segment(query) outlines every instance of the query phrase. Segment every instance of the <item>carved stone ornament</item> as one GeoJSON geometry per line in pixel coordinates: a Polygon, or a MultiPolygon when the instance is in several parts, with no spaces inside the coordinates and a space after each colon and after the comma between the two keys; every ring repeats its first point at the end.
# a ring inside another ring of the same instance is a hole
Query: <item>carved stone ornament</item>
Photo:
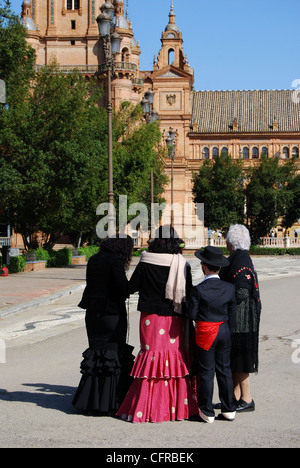
{"type": "Polygon", "coordinates": [[[167,94],[166,99],[170,106],[172,106],[176,101],[176,95],[174,94],[170,95],[168,95],[167,94]]]}

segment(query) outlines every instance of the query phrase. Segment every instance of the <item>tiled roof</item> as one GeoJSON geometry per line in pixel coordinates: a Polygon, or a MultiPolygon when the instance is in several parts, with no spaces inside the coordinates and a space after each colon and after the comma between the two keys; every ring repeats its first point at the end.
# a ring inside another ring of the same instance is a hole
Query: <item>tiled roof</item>
{"type": "Polygon", "coordinates": [[[300,104],[295,103],[295,90],[251,90],[247,91],[197,91],[193,93],[193,112],[192,119],[194,133],[205,133],[252,132],[256,133],[263,132],[300,132],[300,104]]]}

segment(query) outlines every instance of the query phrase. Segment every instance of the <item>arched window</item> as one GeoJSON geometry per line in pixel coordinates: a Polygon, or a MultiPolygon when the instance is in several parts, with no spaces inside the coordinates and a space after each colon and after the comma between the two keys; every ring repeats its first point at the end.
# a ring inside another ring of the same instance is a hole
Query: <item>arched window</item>
{"type": "Polygon", "coordinates": [[[228,149],[227,147],[223,147],[221,151],[221,155],[225,157],[228,157],[228,149]]]}
{"type": "Polygon", "coordinates": [[[122,51],[122,62],[129,62],[130,60],[130,54],[128,48],[124,48],[122,51]]]}
{"type": "Polygon", "coordinates": [[[174,64],[175,54],[174,50],[172,49],[170,49],[168,53],[168,65],[172,65],[174,64]]]}
{"type": "Polygon", "coordinates": [[[243,150],[243,159],[249,159],[249,149],[248,147],[244,147],[243,150]]]}
{"type": "Polygon", "coordinates": [[[205,147],[202,152],[203,159],[209,159],[209,148],[205,147]]]}
{"type": "Polygon", "coordinates": [[[267,147],[263,147],[262,150],[262,156],[264,157],[268,157],[268,148],[267,147]]]}
{"type": "Polygon", "coordinates": [[[257,147],[253,147],[252,150],[252,159],[258,159],[259,155],[259,152],[257,147]]]}
{"type": "Polygon", "coordinates": [[[289,159],[289,149],[288,147],[284,147],[283,150],[283,159],[289,159]]]}
{"type": "Polygon", "coordinates": [[[299,158],[299,148],[297,147],[293,147],[292,152],[292,157],[295,158],[299,158]]]}
{"type": "Polygon", "coordinates": [[[219,149],[216,147],[214,147],[212,151],[212,158],[214,159],[219,156],[219,149]]]}

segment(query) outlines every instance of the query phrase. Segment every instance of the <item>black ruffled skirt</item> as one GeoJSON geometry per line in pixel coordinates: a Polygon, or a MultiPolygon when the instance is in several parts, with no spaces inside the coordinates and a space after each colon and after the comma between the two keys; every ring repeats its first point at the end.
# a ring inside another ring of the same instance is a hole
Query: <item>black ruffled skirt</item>
{"type": "Polygon", "coordinates": [[[73,405],[80,411],[103,414],[115,414],[119,408],[132,382],[132,378],[130,374],[134,361],[134,356],[132,352],[134,348],[126,343],[127,325],[127,321],[126,316],[98,316],[87,311],[86,318],[86,325],[89,344],[89,348],[84,351],[83,355],[83,360],[80,366],[82,376],[73,401],[73,405]]]}

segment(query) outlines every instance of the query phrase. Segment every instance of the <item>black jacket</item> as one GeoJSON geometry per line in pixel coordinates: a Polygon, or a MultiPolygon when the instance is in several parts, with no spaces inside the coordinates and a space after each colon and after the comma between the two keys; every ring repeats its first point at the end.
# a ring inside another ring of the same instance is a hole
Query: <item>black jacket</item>
{"type": "MultiPolygon", "coordinates": [[[[142,312],[155,314],[163,316],[168,316],[177,315],[174,311],[173,304],[171,300],[165,298],[165,290],[168,279],[170,267],[155,265],[144,262],[140,262],[137,266],[129,282],[129,289],[131,294],[139,292],[138,310],[142,312]]],[[[192,286],[191,266],[187,265],[186,290],[186,297],[189,296],[192,286]]],[[[185,304],[183,304],[182,311],[183,315],[185,312],[185,304]]]]}
{"type": "Polygon", "coordinates": [[[188,307],[188,317],[193,320],[197,321],[214,322],[222,322],[227,321],[231,332],[234,330],[235,322],[235,307],[236,303],[235,296],[235,289],[233,285],[225,282],[217,278],[211,278],[204,281],[193,288],[190,297],[188,307]]]}
{"type": "Polygon", "coordinates": [[[129,296],[128,286],[128,282],[125,271],[124,263],[119,255],[113,253],[99,252],[90,258],[87,265],[86,278],[86,287],[84,291],[82,299],[78,306],[91,312],[103,315],[121,315],[126,314],[125,299],[129,296]]]}
{"type": "Polygon", "coordinates": [[[241,287],[247,289],[251,289],[252,285],[249,276],[249,271],[251,270],[257,281],[257,278],[254,266],[250,256],[247,250],[237,250],[231,254],[228,259],[230,263],[229,266],[221,268],[219,276],[223,280],[234,284],[236,288],[241,287]],[[246,270],[243,269],[246,268],[246,270]]]}

